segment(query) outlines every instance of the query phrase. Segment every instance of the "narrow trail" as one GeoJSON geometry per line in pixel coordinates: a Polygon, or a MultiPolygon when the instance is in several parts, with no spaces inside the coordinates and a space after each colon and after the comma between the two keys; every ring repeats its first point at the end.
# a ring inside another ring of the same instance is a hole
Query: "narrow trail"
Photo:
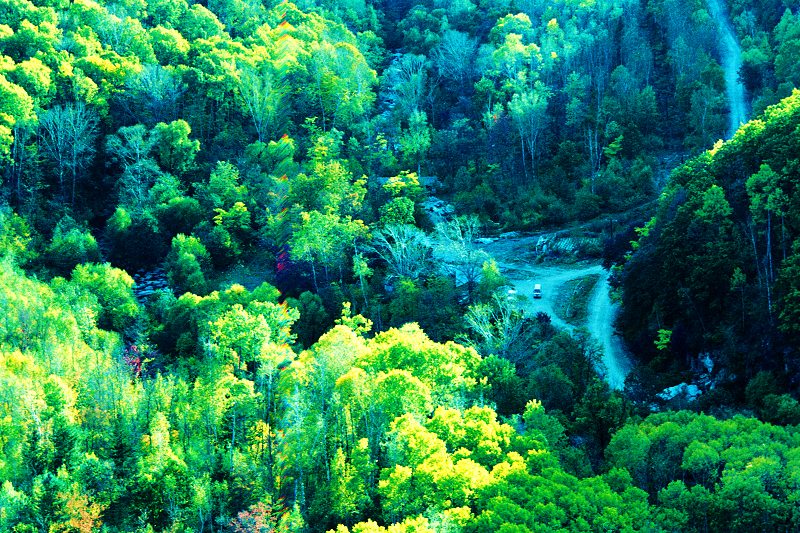
{"type": "Polygon", "coordinates": [[[723,70],[725,74],[726,90],[730,108],[729,123],[729,137],[733,137],[740,124],[747,122],[747,103],[745,99],[745,91],[743,83],[739,80],[739,71],[742,65],[741,48],[731,26],[722,0],[706,0],[709,9],[709,13],[716,22],[720,40],[719,44],[723,70]]]}
{"type": "Polygon", "coordinates": [[[533,247],[538,237],[511,238],[499,239],[484,246],[485,250],[493,256],[502,272],[512,284],[519,295],[527,297],[519,302],[521,306],[529,315],[534,315],[538,312],[545,312],[550,316],[553,324],[571,331],[575,328],[557,316],[555,312],[560,288],[569,281],[590,275],[600,275],[600,279],[593,290],[589,304],[586,328],[602,349],[602,362],[605,367],[600,369],[609,385],[615,389],[623,389],[624,381],[632,366],[621,339],[614,331],[614,320],[619,307],[610,299],[608,280],[610,273],[599,264],[571,267],[534,264],[529,252],[533,247]],[[542,299],[532,299],[533,287],[537,283],[542,285],[542,299]]]}
{"type": "Polygon", "coordinates": [[[607,370],[605,377],[611,388],[619,390],[623,388],[625,378],[631,370],[632,366],[620,336],[615,333],[613,326],[618,311],[619,305],[611,300],[609,293],[611,288],[609,284],[610,270],[603,269],[601,277],[594,289],[589,305],[589,313],[587,327],[600,344],[603,352],[602,360],[607,370]]]}

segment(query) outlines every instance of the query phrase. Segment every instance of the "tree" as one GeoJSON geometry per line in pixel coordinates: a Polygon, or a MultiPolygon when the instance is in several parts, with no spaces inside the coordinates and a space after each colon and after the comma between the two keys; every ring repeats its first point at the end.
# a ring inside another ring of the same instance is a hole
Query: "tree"
{"type": "Polygon", "coordinates": [[[95,153],[94,141],[97,135],[98,119],[94,111],[82,103],[63,106],[56,106],[45,111],[39,118],[39,135],[41,146],[57,168],[61,193],[65,195],[64,176],[67,171],[72,179],[71,194],[71,205],[75,202],[75,185],[81,171],[89,164],[95,153]]]}
{"type": "MultiPolygon", "coordinates": [[[[504,288],[508,286],[508,280],[502,275],[496,262],[493,258],[483,262],[481,275],[478,287],[478,297],[480,301],[484,303],[488,302],[504,288]]],[[[508,298],[516,298],[513,294],[509,293],[503,296],[508,298]]]]}
{"type": "Polygon", "coordinates": [[[10,155],[12,146],[15,141],[14,129],[17,124],[24,124],[32,119],[34,103],[30,95],[20,86],[9,81],[4,74],[0,73],[0,158],[5,159],[10,155]]]}
{"type": "Polygon", "coordinates": [[[11,258],[12,261],[18,264],[23,264],[34,257],[35,253],[31,248],[31,230],[29,225],[26,220],[10,210],[0,209],[0,258],[11,258]]]}
{"type": "Polygon", "coordinates": [[[414,224],[414,210],[415,206],[414,201],[409,198],[403,197],[392,198],[379,208],[380,217],[380,221],[383,226],[393,225],[397,226],[414,224]]]}
{"type": "Polygon", "coordinates": [[[523,167],[525,168],[525,145],[527,146],[534,178],[537,174],[536,159],[540,135],[546,129],[549,122],[549,117],[547,113],[548,104],[552,91],[542,82],[537,81],[529,91],[514,94],[509,104],[509,111],[518,129],[522,148],[522,155],[523,167]]]}
{"type": "Polygon", "coordinates": [[[780,187],[780,176],[767,164],[762,164],[759,171],[748,179],[746,183],[747,192],[750,198],[750,210],[754,219],[760,221],[766,219],[766,245],[765,254],[766,264],[764,268],[766,279],[765,289],[767,297],[768,309],[771,315],[772,303],[772,285],[775,279],[773,264],[772,225],[772,214],[781,216],[782,240],[784,233],[784,221],[785,207],[788,202],[788,198],[780,187]]]}
{"type": "Polygon", "coordinates": [[[331,468],[332,484],[332,514],[337,520],[352,523],[370,505],[370,489],[371,479],[374,475],[375,465],[371,459],[368,439],[364,438],[358,441],[350,453],[346,454],[343,448],[337,448],[333,458],[331,468]]]}
{"type": "Polygon", "coordinates": [[[209,323],[209,336],[214,353],[224,365],[230,365],[235,376],[240,377],[253,374],[255,370],[254,366],[271,335],[271,329],[264,316],[260,314],[252,314],[240,304],[234,304],[215,320],[209,323]]]}
{"type": "Polygon", "coordinates": [[[118,184],[120,203],[138,215],[143,213],[149,202],[149,191],[161,171],[152,156],[152,152],[158,139],[143,125],[139,124],[134,126],[122,127],[115,134],[108,137],[106,147],[111,157],[118,162],[123,172],[118,184]]]}
{"type": "Polygon", "coordinates": [[[362,295],[364,299],[364,310],[368,309],[369,305],[368,297],[365,280],[373,275],[373,271],[369,266],[367,261],[361,253],[355,253],[353,257],[353,274],[358,278],[362,295]]]}
{"type": "Polygon", "coordinates": [[[313,137],[313,143],[309,150],[308,174],[299,174],[291,180],[288,201],[309,210],[355,216],[359,214],[366,194],[366,176],[356,177],[350,169],[347,161],[341,158],[343,133],[337,129],[326,133],[320,133],[313,137]]]}
{"type": "Polygon", "coordinates": [[[519,303],[513,299],[509,299],[504,295],[494,294],[489,302],[470,305],[464,319],[471,338],[467,343],[486,356],[494,355],[504,358],[522,367],[527,366],[526,362],[530,359],[534,348],[534,335],[538,333],[532,321],[524,316],[524,312],[518,309],[519,303]]]}
{"type": "Polygon", "coordinates": [[[207,293],[207,287],[205,275],[211,268],[211,258],[205,246],[196,237],[179,234],[172,239],[171,249],[165,261],[168,279],[173,287],[179,292],[190,292],[201,295],[207,293]]]}
{"type": "Polygon", "coordinates": [[[369,66],[360,51],[351,43],[344,41],[333,43],[321,40],[310,43],[310,55],[307,68],[313,82],[305,88],[318,106],[322,120],[322,130],[326,132],[337,127],[349,127],[354,120],[363,116],[374,101],[375,97],[372,88],[377,79],[376,74],[369,66]]]}
{"type": "Polygon", "coordinates": [[[102,328],[115,330],[121,332],[133,325],[141,311],[133,293],[134,281],[125,271],[112,267],[109,263],[103,264],[85,264],[76,266],[72,273],[71,282],[95,295],[99,303],[98,326],[102,328]]]}
{"type": "Polygon", "coordinates": [[[244,203],[248,191],[246,186],[242,185],[239,170],[235,165],[226,161],[218,161],[212,171],[207,183],[195,184],[196,197],[206,209],[211,210],[222,208],[229,208],[238,202],[244,203]]]}
{"type": "Polygon", "coordinates": [[[406,157],[410,160],[415,161],[417,165],[417,176],[421,175],[421,163],[429,149],[431,144],[431,136],[425,113],[415,109],[410,115],[408,129],[402,133],[399,140],[401,149],[406,157]]]}
{"type": "Polygon", "coordinates": [[[715,88],[704,83],[691,94],[691,108],[690,115],[691,125],[695,135],[694,143],[698,146],[708,146],[725,134],[725,103],[724,96],[715,88]]]}
{"type": "Polygon", "coordinates": [[[398,225],[390,224],[381,229],[374,232],[371,244],[371,248],[386,262],[393,276],[403,278],[416,279],[428,270],[432,258],[433,248],[431,241],[423,231],[413,225],[398,225]]]}
{"type": "Polygon", "coordinates": [[[405,54],[396,62],[389,67],[386,76],[388,85],[398,98],[398,110],[403,118],[409,117],[415,112],[423,108],[425,97],[427,96],[428,84],[427,73],[425,67],[426,59],[423,55],[405,54]]]}
{"type": "Polygon", "coordinates": [[[156,124],[151,133],[154,143],[155,155],[161,169],[180,177],[194,169],[196,156],[200,149],[200,141],[190,139],[191,128],[187,122],[181,119],[168,123],[160,122],[156,124]]]}
{"type": "Polygon", "coordinates": [[[483,263],[488,259],[488,254],[478,246],[477,241],[481,226],[479,219],[475,215],[457,217],[449,221],[438,224],[436,228],[438,241],[437,253],[443,260],[445,265],[443,270],[453,272],[456,277],[456,282],[466,282],[470,302],[473,300],[473,294],[482,272],[483,263]]]}
{"type": "Polygon", "coordinates": [[[477,47],[477,40],[462,32],[451,30],[447,30],[442,37],[441,41],[434,51],[433,59],[443,77],[458,81],[459,92],[463,93],[465,82],[471,78],[474,67],[474,58],[477,47]]]}
{"type": "Polygon", "coordinates": [[[249,507],[248,511],[240,511],[236,518],[232,519],[229,525],[231,533],[291,533],[291,531],[287,526],[284,514],[284,510],[278,505],[259,502],[249,507]]]}
{"type": "Polygon", "coordinates": [[[96,240],[91,232],[77,224],[71,217],[65,216],[57,224],[54,230],[52,240],[45,253],[46,263],[53,268],[58,275],[67,275],[77,264],[96,262],[100,260],[100,251],[96,240]]]}
{"type": "Polygon", "coordinates": [[[795,337],[800,333],[800,276],[800,245],[800,241],[795,241],[792,245],[792,250],[787,259],[783,262],[779,278],[779,286],[782,291],[779,328],[785,333],[795,337]]]}
{"type": "Polygon", "coordinates": [[[151,127],[158,123],[176,120],[179,109],[180,98],[187,92],[187,87],[181,80],[180,75],[172,65],[179,64],[181,52],[185,55],[189,50],[189,43],[173,30],[164,30],[157,27],[150,31],[158,57],[165,66],[148,64],[143,66],[140,72],[131,76],[127,81],[125,94],[130,100],[133,114],[137,121],[151,127]],[[162,47],[166,50],[159,54],[162,47]]]}
{"type": "Polygon", "coordinates": [[[311,264],[315,290],[318,290],[316,264],[323,266],[326,273],[326,279],[329,279],[329,267],[338,267],[341,279],[346,253],[353,248],[357,240],[366,234],[366,227],[361,220],[354,220],[349,217],[341,218],[333,213],[325,214],[316,211],[301,213],[299,222],[290,240],[291,254],[294,258],[307,261],[311,264]]]}
{"type": "Polygon", "coordinates": [[[246,67],[239,71],[239,93],[244,103],[245,107],[253,122],[259,142],[268,142],[278,125],[283,111],[283,101],[286,91],[283,82],[272,73],[264,67],[259,71],[253,68],[246,67]]]}

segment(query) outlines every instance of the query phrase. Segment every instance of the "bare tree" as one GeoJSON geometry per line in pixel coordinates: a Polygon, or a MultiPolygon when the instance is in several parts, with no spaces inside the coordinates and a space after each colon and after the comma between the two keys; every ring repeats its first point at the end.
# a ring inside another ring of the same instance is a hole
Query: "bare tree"
{"type": "Polygon", "coordinates": [[[71,203],[74,204],[76,182],[80,172],[90,163],[95,153],[95,140],[97,136],[98,117],[96,113],[81,102],[64,106],[56,106],[41,114],[39,120],[39,131],[40,145],[58,169],[59,185],[63,195],[65,174],[69,173],[72,181],[71,186],[71,203]]]}
{"type": "Polygon", "coordinates": [[[453,30],[447,30],[443,36],[441,42],[433,52],[433,59],[440,73],[443,77],[457,81],[462,93],[466,81],[471,77],[474,70],[474,59],[477,48],[477,40],[464,33],[453,30]]]}
{"type": "Polygon", "coordinates": [[[523,167],[527,176],[527,170],[525,166],[525,148],[527,145],[534,177],[536,176],[536,157],[539,140],[549,122],[547,111],[548,102],[551,95],[550,89],[538,80],[534,85],[533,90],[515,94],[509,104],[509,111],[519,131],[521,142],[523,167]]]}
{"type": "Polygon", "coordinates": [[[147,129],[144,125],[138,125],[119,128],[116,134],[107,136],[106,150],[110,159],[118,162],[122,169],[123,173],[117,184],[119,189],[119,198],[121,202],[138,213],[143,210],[148,200],[149,191],[160,172],[158,166],[152,157],[151,153],[157,139],[147,129]]]}
{"type": "Polygon", "coordinates": [[[481,223],[475,215],[460,217],[436,225],[436,230],[438,239],[437,256],[443,261],[442,269],[455,274],[457,282],[462,281],[466,283],[470,301],[482,272],[483,263],[491,257],[477,245],[477,239],[480,234],[481,223]]]}
{"type": "Polygon", "coordinates": [[[265,142],[270,132],[279,118],[285,92],[280,82],[276,80],[269,72],[259,72],[251,68],[245,68],[240,71],[238,88],[245,107],[252,120],[260,142],[265,142]]]}
{"type": "Polygon", "coordinates": [[[408,117],[414,110],[422,109],[427,93],[428,79],[425,65],[426,59],[423,55],[407,54],[392,63],[386,75],[387,84],[391,87],[402,115],[408,117]]]}
{"type": "Polygon", "coordinates": [[[429,268],[433,250],[431,241],[423,231],[413,225],[389,225],[374,233],[371,249],[381,257],[387,263],[392,274],[399,277],[406,277],[415,280],[429,268]]]}
{"type": "Polygon", "coordinates": [[[522,364],[532,355],[535,335],[537,331],[533,321],[525,317],[524,312],[519,309],[519,301],[495,294],[490,303],[471,305],[464,318],[470,335],[465,340],[466,344],[474,347],[484,356],[493,354],[506,359],[516,364],[522,364]]]}
{"type": "Polygon", "coordinates": [[[137,121],[151,127],[160,122],[170,122],[178,118],[178,104],[186,89],[179,76],[175,74],[173,70],[156,64],[145,65],[140,73],[130,77],[126,84],[129,90],[125,93],[130,96],[131,113],[137,121]]]}

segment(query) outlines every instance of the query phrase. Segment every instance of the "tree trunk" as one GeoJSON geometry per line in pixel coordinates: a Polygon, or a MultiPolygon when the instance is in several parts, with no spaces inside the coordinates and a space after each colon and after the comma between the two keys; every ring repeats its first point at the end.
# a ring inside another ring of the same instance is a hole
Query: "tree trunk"
{"type": "Polygon", "coordinates": [[[757,252],[756,239],[754,231],[752,224],[749,224],[750,235],[753,248],[754,256],[754,260],[757,273],[758,280],[758,284],[761,285],[762,283],[761,271],[759,263],[759,257],[757,252]]]}
{"type": "Polygon", "coordinates": [[[368,301],[365,289],[364,276],[362,275],[363,276],[359,276],[361,291],[362,289],[362,294],[364,298],[365,305],[364,312],[368,312],[368,301]]]}
{"type": "Polygon", "coordinates": [[[782,254],[782,258],[785,262],[787,255],[786,251],[785,228],[785,216],[782,212],[781,217],[781,240],[782,254]]]}
{"type": "Polygon", "coordinates": [[[317,293],[319,292],[315,267],[313,260],[311,263],[313,281],[314,283],[315,292],[317,293]]]}
{"type": "Polygon", "coordinates": [[[231,468],[231,472],[233,472],[234,464],[234,454],[236,435],[236,418],[235,403],[234,405],[232,425],[231,448],[230,454],[231,468]]]}
{"type": "Polygon", "coordinates": [[[767,285],[766,287],[767,291],[768,314],[771,322],[772,315],[771,312],[771,288],[774,278],[772,253],[771,236],[771,212],[767,210],[767,250],[768,268],[769,266],[767,285]]]}
{"type": "Polygon", "coordinates": [[[767,254],[769,269],[769,279],[770,285],[774,280],[773,259],[771,239],[771,211],[767,211],[767,254]]]}
{"type": "Polygon", "coordinates": [[[72,177],[71,198],[71,206],[74,207],[75,194],[76,182],[76,170],[73,166],[72,171],[72,177]]]}
{"type": "Polygon", "coordinates": [[[64,173],[63,169],[63,165],[59,162],[59,185],[60,193],[62,194],[62,198],[65,194],[63,182],[64,173]]]}

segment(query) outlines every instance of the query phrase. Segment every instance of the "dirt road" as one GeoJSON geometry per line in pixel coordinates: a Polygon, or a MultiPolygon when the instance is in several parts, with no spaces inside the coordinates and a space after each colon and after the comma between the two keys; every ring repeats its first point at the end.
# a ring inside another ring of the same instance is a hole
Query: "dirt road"
{"type": "Polygon", "coordinates": [[[742,53],[741,48],[731,26],[726,9],[720,0],[707,0],[709,12],[716,22],[720,39],[719,43],[723,70],[725,74],[727,96],[730,108],[729,121],[729,137],[733,136],[740,124],[747,122],[747,105],[744,86],[739,77],[739,73],[742,65],[742,53]]]}
{"type": "Polygon", "coordinates": [[[565,283],[571,280],[594,274],[600,274],[600,279],[593,290],[589,304],[586,327],[603,349],[602,361],[605,367],[600,370],[611,387],[615,389],[623,389],[624,380],[631,368],[631,364],[620,338],[614,331],[613,325],[618,306],[610,300],[608,282],[609,272],[599,264],[568,266],[557,266],[538,264],[534,263],[535,255],[532,251],[539,237],[520,237],[516,238],[501,238],[482,247],[495,258],[501,271],[512,284],[519,295],[527,297],[519,301],[526,314],[534,315],[538,312],[544,312],[549,315],[555,325],[571,330],[575,328],[556,316],[555,309],[560,287],[565,283]],[[532,299],[533,287],[537,283],[542,285],[542,299],[532,299]]]}

